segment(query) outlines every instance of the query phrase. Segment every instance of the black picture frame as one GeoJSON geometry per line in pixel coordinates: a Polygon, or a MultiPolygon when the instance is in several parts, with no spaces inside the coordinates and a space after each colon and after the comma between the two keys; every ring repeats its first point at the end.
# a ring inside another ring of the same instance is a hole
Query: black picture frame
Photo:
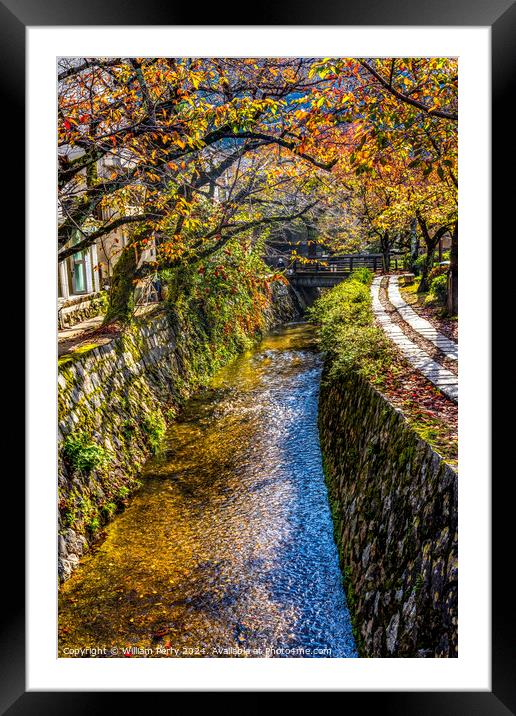
{"type": "MultiPolygon", "coordinates": [[[[202,9],[203,25],[253,25],[490,26],[492,35],[492,237],[503,238],[502,224],[514,192],[503,171],[510,159],[513,140],[507,145],[507,109],[510,97],[510,82],[514,75],[513,49],[516,39],[516,7],[513,0],[391,0],[366,0],[325,4],[285,0],[280,5],[268,0],[244,17],[242,4],[216,4],[202,9]]],[[[504,476],[512,483],[511,469],[498,472],[493,484],[492,553],[492,692],[347,692],[341,708],[379,709],[384,714],[441,714],[487,714],[495,716],[516,713],[516,644],[510,583],[513,570],[509,547],[512,541],[513,504],[506,498],[504,476]]],[[[3,107],[9,109],[0,113],[4,138],[11,135],[14,123],[20,136],[24,120],[25,86],[25,31],[27,26],[106,25],[198,25],[199,8],[153,0],[137,1],[131,0],[0,0],[0,60],[3,107]]],[[[115,697],[118,709],[160,708],[155,702],[150,707],[146,693],[68,692],[25,692],[25,645],[24,570],[20,540],[18,536],[16,550],[8,548],[4,555],[4,573],[9,576],[3,590],[4,603],[1,614],[0,690],[0,712],[15,716],[26,714],[105,713],[113,708],[106,699],[115,697]],[[122,706],[121,699],[128,695],[131,700],[122,706]]],[[[9,185],[24,186],[23,146],[20,138],[13,149],[15,160],[10,163],[9,185]]],[[[25,214],[23,191],[8,192],[10,211],[17,216],[18,233],[25,214]]],[[[500,425],[492,439],[492,455],[502,454],[510,439],[500,425]]],[[[19,478],[12,484],[9,499],[20,511],[24,500],[24,484],[19,478]]],[[[501,383],[504,369],[510,372],[511,365],[500,359],[494,373],[493,395],[506,389],[501,383]]],[[[152,694],[167,701],[167,708],[174,708],[170,693],[152,694]]],[[[494,292],[493,298],[501,303],[503,298],[501,289],[494,292]]]]}

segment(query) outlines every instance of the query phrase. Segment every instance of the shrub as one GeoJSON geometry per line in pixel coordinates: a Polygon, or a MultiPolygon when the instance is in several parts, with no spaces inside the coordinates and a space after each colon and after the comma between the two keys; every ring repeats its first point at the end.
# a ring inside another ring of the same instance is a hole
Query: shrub
{"type": "Polygon", "coordinates": [[[104,448],[95,444],[83,431],[68,435],[65,439],[63,447],[63,455],[68,464],[73,468],[85,474],[89,473],[94,469],[104,464],[107,458],[107,453],[104,448]]]}
{"type": "Polygon", "coordinates": [[[161,412],[157,411],[156,412],[150,413],[145,416],[143,423],[143,427],[147,437],[150,446],[153,452],[157,453],[159,450],[166,431],[166,424],[161,412]]]}
{"type": "Polygon", "coordinates": [[[390,361],[391,349],[388,340],[382,330],[378,327],[373,325],[364,327],[365,326],[348,325],[340,328],[336,335],[339,345],[332,368],[332,372],[346,373],[350,371],[358,371],[368,377],[372,377],[388,365],[390,361]]]}
{"type": "Polygon", "coordinates": [[[127,499],[128,496],[130,491],[128,490],[130,489],[125,486],[121,486],[118,490],[116,495],[117,499],[122,501],[126,499],[127,499]]]}
{"type": "Polygon", "coordinates": [[[414,272],[418,275],[422,272],[424,266],[427,259],[427,254],[425,253],[420,255],[414,260],[413,267],[414,272]]]}
{"type": "Polygon", "coordinates": [[[86,525],[86,529],[92,534],[94,534],[98,531],[100,527],[100,523],[98,518],[96,517],[95,517],[89,521],[86,525]]]}
{"type": "Polygon", "coordinates": [[[447,274],[448,270],[448,266],[444,266],[438,265],[433,267],[429,273],[428,278],[429,283],[431,283],[436,277],[447,274]]]}
{"type": "MultiPolygon", "coordinates": [[[[322,331],[335,328],[342,324],[354,324],[367,325],[372,319],[369,288],[365,284],[350,277],[320,297],[308,311],[310,319],[320,324],[322,331]]],[[[327,337],[331,344],[331,329],[327,337]]],[[[328,344],[325,349],[329,349],[328,344]]]]}
{"type": "Polygon", "coordinates": [[[110,519],[117,510],[117,505],[113,502],[109,502],[102,506],[102,514],[108,519],[110,519]]]}
{"type": "Polygon", "coordinates": [[[369,286],[372,282],[374,274],[369,268],[364,267],[360,267],[353,270],[350,277],[351,280],[355,280],[359,282],[369,286]]]}
{"type": "Polygon", "coordinates": [[[429,293],[430,297],[440,303],[444,305],[446,303],[448,279],[446,274],[442,274],[437,276],[431,281],[429,293]]]}
{"type": "Polygon", "coordinates": [[[382,370],[391,361],[392,347],[381,329],[374,324],[369,287],[353,276],[321,296],[309,311],[310,320],[319,323],[319,340],[322,350],[327,351],[333,357],[331,372],[347,373],[349,371],[358,371],[365,375],[372,376],[382,370]]]}

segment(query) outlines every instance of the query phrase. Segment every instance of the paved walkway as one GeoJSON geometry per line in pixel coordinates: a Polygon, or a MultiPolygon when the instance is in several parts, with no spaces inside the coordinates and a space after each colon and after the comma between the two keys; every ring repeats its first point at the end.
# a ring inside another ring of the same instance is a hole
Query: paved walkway
{"type": "MultiPolygon", "coordinates": [[[[400,326],[394,323],[380,301],[380,287],[383,276],[378,276],[373,279],[371,288],[372,298],[372,307],[376,319],[388,337],[393,341],[410,363],[435,385],[443,393],[455,402],[458,402],[458,377],[433,359],[404,333],[400,326]]],[[[438,345],[435,341],[441,341],[440,336],[455,347],[456,356],[456,344],[445,337],[426,321],[423,322],[429,326],[415,327],[422,326],[411,317],[412,322],[407,321],[409,325],[430,340],[430,335],[434,337],[433,344],[438,345]],[[439,335],[435,337],[432,331],[439,335]],[[427,334],[422,332],[427,330],[427,334]]],[[[398,280],[396,276],[394,296],[396,298],[396,290],[399,295],[398,280]]],[[[451,357],[451,347],[447,346],[451,357]]],[[[410,309],[418,319],[421,318],[410,309]]],[[[389,299],[392,294],[389,289],[389,299]]],[[[399,314],[406,320],[401,312],[399,314]]],[[[404,300],[399,296],[400,301],[404,300]]],[[[399,307],[403,310],[403,305],[399,307]]]]}
{"type": "Polygon", "coordinates": [[[68,341],[100,327],[103,321],[103,316],[100,315],[81,322],[69,328],[61,329],[58,330],[58,342],[68,341]]]}
{"type": "MultiPolygon", "coordinates": [[[[108,331],[102,332],[103,315],[100,315],[78,323],[70,328],[62,329],[58,330],[58,357],[59,357],[82,345],[87,343],[93,339],[96,345],[102,345],[113,340],[116,334],[108,331]]],[[[151,303],[137,307],[134,316],[140,317],[155,310],[159,306],[164,304],[151,303]]]]}
{"type": "Polygon", "coordinates": [[[457,343],[450,339],[439,331],[428,321],[417,314],[410,305],[406,303],[400,293],[398,276],[391,276],[389,280],[388,289],[388,297],[402,319],[412,328],[433,344],[451,360],[458,361],[458,347],[457,343]]]}

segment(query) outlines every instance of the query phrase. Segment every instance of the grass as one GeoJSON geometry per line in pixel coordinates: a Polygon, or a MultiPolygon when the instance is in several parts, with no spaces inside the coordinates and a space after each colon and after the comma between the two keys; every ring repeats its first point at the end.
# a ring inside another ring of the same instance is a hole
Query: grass
{"type": "Polygon", "coordinates": [[[420,281],[419,277],[415,279],[414,283],[406,286],[400,286],[401,293],[408,304],[416,307],[418,306],[432,308],[437,318],[444,319],[451,321],[458,321],[458,315],[450,315],[447,310],[445,305],[443,305],[442,300],[437,297],[431,289],[428,292],[418,293],[418,289],[420,281]]]}

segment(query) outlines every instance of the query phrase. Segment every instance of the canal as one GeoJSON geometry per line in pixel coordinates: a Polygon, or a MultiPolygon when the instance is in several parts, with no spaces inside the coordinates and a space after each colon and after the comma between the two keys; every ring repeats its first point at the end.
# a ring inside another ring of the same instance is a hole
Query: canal
{"type": "Polygon", "coordinates": [[[315,347],[311,326],[293,323],[269,334],[254,350],[243,355],[219,372],[207,390],[188,401],[178,420],[169,428],[162,453],[148,462],[143,477],[143,485],[126,510],[107,527],[105,541],[83,558],[81,565],[59,591],[59,656],[94,655],[89,649],[101,649],[100,656],[123,656],[124,650],[134,656],[261,657],[357,657],[338,561],[320,453],[317,428],[317,402],[322,360],[315,347]]]}

